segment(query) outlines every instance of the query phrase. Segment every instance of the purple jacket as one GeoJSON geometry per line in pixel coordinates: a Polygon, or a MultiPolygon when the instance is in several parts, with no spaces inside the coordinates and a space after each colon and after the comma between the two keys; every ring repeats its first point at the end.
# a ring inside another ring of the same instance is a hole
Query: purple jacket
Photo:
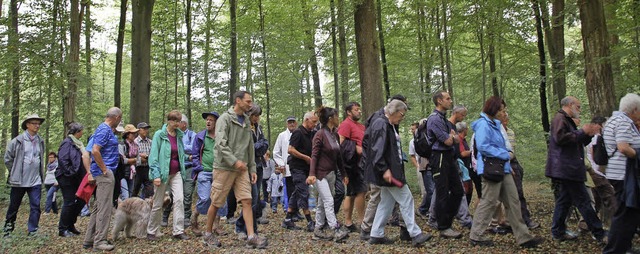
{"type": "Polygon", "coordinates": [[[192,160],[192,170],[191,177],[193,180],[197,179],[197,176],[199,172],[203,171],[203,168],[201,164],[202,155],[202,151],[204,144],[204,140],[206,133],[207,135],[207,131],[206,129],[202,131],[197,133],[194,140],[193,141],[191,150],[192,160]]]}
{"type": "Polygon", "coordinates": [[[587,135],[582,129],[578,129],[571,117],[563,110],[559,110],[554,117],[551,124],[550,136],[545,176],[556,179],[568,180],[582,182],[586,181],[586,169],[584,159],[584,146],[591,142],[592,136],[587,135]]]}

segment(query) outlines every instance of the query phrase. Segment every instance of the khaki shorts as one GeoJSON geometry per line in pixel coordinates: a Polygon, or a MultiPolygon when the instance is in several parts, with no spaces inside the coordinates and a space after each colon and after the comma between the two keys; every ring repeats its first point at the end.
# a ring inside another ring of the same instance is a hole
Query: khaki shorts
{"type": "Polygon", "coordinates": [[[233,188],[237,202],[244,200],[252,198],[251,189],[251,184],[248,172],[241,172],[217,169],[214,169],[211,193],[210,194],[212,205],[219,208],[225,205],[229,191],[233,188]]]}

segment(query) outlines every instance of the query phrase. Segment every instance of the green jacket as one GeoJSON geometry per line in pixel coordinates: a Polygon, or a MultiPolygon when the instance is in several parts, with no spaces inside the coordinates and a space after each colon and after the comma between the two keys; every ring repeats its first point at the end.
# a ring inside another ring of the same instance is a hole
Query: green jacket
{"type": "Polygon", "coordinates": [[[216,122],[216,140],[214,150],[214,170],[218,169],[223,170],[236,171],[234,165],[236,161],[240,160],[246,163],[249,170],[252,174],[256,172],[255,155],[254,142],[252,137],[252,133],[249,116],[245,114],[244,124],[240,124],[232,106],[228,111],[222,114],[216,122]]]}
{"type": "MultiPolygon", "coordinates": [[[[168,127],[165,123],[161,130],[156,131],[153,137],[152,142],[151,149],[148,162],[149,166],[149,178],[152,182],[155,179],[160,178],[163,183],[167,183],[170,171],[171,147],[166,128],[168,127]]],[[[181,175],[184,181],[186,178],[184,162],[189,159],[188,158],[184,151],[184,145],[182,141],[183,132],[179,129],[176,128],[176,136],[178,148],[178,155],[181,175]]]]}

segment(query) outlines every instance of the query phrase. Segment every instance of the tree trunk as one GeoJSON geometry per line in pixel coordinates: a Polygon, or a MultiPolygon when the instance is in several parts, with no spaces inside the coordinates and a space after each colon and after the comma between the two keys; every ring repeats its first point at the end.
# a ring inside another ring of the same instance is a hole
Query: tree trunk
{"type": "Polygon", "coordinates": [[[164,95],[162,107],[162,116],[160,120],[162,121],[163,120],[163,116],[166,114],[167,110],[169,91],[169,65],[168,60],[169,54],[167,48],[166,35],[167,34],[163,31],[161,36],[163,56],[164,84],[165,86],[163,91],[164,95]]]}
{"type": "Polygon", "coordinates": [[[495,42],[495,35],[490,29],[489,36],[489,46],[488,44],[489,49],[488,52],[489,62],[491,81],[493,96],[500,96],[498,84],[497,79],[496,69],[496,65],[495,42]]]}
{"type": "MultiPolygon", "coordinates": [[[[634,32],[633,40],[636,50],[636,62],[640,62],[640,0],[634,0],[633,5],[633,10],[634,16],[633,14],[634,26],[635,27],[634,32]]],[[[640,65],[636,65],[637,69],[637,74],[639,78],[640,76],[640,65]]]]}
{"type": "Polygon", "coordinates": [[[192,52],[193,48],[192,37],[191,12],[191,6],[192,0],[186,0],[186,4],[185,19],[187,31],[187,75],[186,80],[187,84],[186,93],[186,114],[190,123],[192,118],[191,105],[191,99],[192,77],[192,52]]]}
{"type": "Polygon", "coordinates": [[[426,110],[425,106],[426,102],[425,97],[426,99],[425,88],[425,80],[424,75],[425,77],[424,65],[423,36],[423,17],[424,15],[421,3],[417,1],[416,6],[416,14],[418,26],[417,35],[418,42],[419,64],[419,79],[420,93],[421,111],[421,115],[426,115],[426,110]]]}
{"type": "Polygon", "coordinates": [[[445,89],[446,85],[446,78],[444,58],[444,43],[441,39],[440,41],[440,36],[442,33],[442,27],[440,13],[441,11],[438,7],[436,10],[436,28],[437,34],[438,48],[440,64],[439,69],[441,77],[441,88],[439,89],[445,89]]]}
{"type": "Polygon", "coordinates": [[[203,78],[205,93],[206,105],[207,109],[212,108],[212,101],[210,89],[211,89],[209,81],[209,68],[210,54],[211,46],[210,48],[211,38],[211,28],[208,26],[212,23],[211,16],[211,11],[213,7],[212,0],[208,0],[208,4],[206,8],[205,31],[204,51],[203,60],[203,78]]]}
{"type": "Polygon", "coordinates": [[[263,61],[262,65],[264,82],[266,99],[266,103],[267,131],[267,138],[271,143],[271,121],[270,117],[271,113],[270,114],[271,109],[270,100],[270,88],[268,80],[267,58],[265,38],[265,29],[264,24],[265,20],[262,3],[262,0],[259,0],[259,5],[260,27],[261,51],[263,61]]]}
{"type": "MultiPolygon", "coordinates": [[[[93,100],[93,96],[92,87],[93,87],[92,80],[92,67],[91,36],[91,30],[92,26],[90,6],[90,1],[86,1],[85,14],[85,55],[86,87],[87,91],[86,93],[87,109],[92,109],[93,100]]],[[[93,115],[90,111],[87,115],[85,124],[89,125],[93,123],[93,115]]]]}
{"type": "Polygon", "coordinates": [[[549,114],[547,108],[546,85],[546,56],[544,48],[544,41],[542,24],[539,1],[537,0],[532,0],[532,6],[534,14],[536,26],[537,38],[537,44],[540,64],[539,69],[540,78],[539,91],[540,102],[541,112],[541,121],[544,132],[548,133],[550,129],[549,114]]]}
{"type": "Polygon", "coordinates": [[[11,139],[19,135],[19,127],[20,121],[19,117],[20,99],[20,58],[21,60],[20,51],[20,44],[18,26],[19,28],[18,19],[18,4],[19,0],[10,0],[10,11],[9,15],[10,23],[8,34],[8,45],[7,50],[8,54],[12,55],[10,65],[11,75],[10,82],[12,91],[11,130],[11,139]]]}
{"type": "Polygon", "coordinates": [[[173,109],[178,109],[178,99],[179,89],[178,91],[179,84],[182,79],[180,77],[181,70],[179,68],[179,63],[181,63],[181,52],[178,52],[179,45],[181,40],[178,33],[179,28],[178,19],[178,1],[175,1],[173,10],[174,10],[173,26],[174,38],[173,44],[174,46],[173,56],[174,72],[173,70],[174,76],[174,86],[173,97],[174,101],[173,105],[173,109]]]}
{"type": "Polygon", "coordinates": [[[383,18],[381,8],[382,10],[381,3],[382,0],[377,0],[377,9],[376,7],[377,15],[377,20],[376,18],[379,39],[382,65],[383,81],[385,91],[386,101],[388,101],[391,96],[390,93],[390,87],[387,67],[386,50],[384,40],[384,33],[382,21],[383,18]]]}
{"type": "MultiPolygon", "coordinates": [[[[58,76],[56,73],[57,63],[56,61],[58,52],[58,28],[60,5],[61,5],[60,0],[53,0],[52,19],[51,23],[52,25],[51,33],[52,31],[52,37],[50,42],[49,61],[49,65],[47,69],[47,74],[52,81],[53,82],[47,82],[46,91],[47,91],[46,106],[46,110],[45,119],[49,120],[45,126],[45,146],[48,152],[50,143],[51,111],[51,98],[52,88],[56,81],[58,76]]],[[[5,108],[8,101],[5,100],[5,108]]]]}
{"type": "MultiPolygon", "coordinates": [[[[619,0],[604,0],[604,16],[607,23],[607,27],[609,35],[610,51],[612,52],[611,56],[612,72],[614,83],[618,85],[620,91],[627,91],[625,84],[621,81],[623,80],[623,76],[621,64],[621,59],[620,55],[616,49],[620,43],[620,39],[619,32],[617,28],[619,26],[615,25],[618,22],[617,11],[619,0]]],[[[614,94],[617,98],[621,97],[625,94],[618,94],[617,97],[615,92],[614,94]]]]}
{"type": "Polygon", "coordinates": [[[68,125],[75,120],[76,111],[75,113],[76,106],[79,66],[80,40],[80,34],[83,12],[79,10],[80,5],[78,0],[71,0],[70,23],[70,44],[69,53],[67,59],[67,73],[68,83],[66,88],[63,92],[63,115],[64,133],[66,133],[68,129],[68,125]]]}
{"type": "Polygon", "coordinates": [[[551,27],[549,24],[549,16],[546,1],[542,0],[540,9],[542,16],[542,22],[545,32],[545,39],[551,60],[552,82],[553,97],[551,105],[552,108],[558,108],[560,104],[560,100],[566,96],[566,77],[564,61],[564,52],[565,48],[564,43],[564,0],[553,0],[551,23],[551,27]]]}
{"type": "Polygon", "coordinates": [[[583,41],[585,64],[585,74],[587,93],[589,100],[589,105],[593,115],[606,116],[610,116],[615,106],[614,85],[610,56],[609,41],[609,37],[605,20],[602,0],[578,0],[578,5],[580,10],[581,30],[583,41]]]}
{"type": "Polygon", "coordinates": [[[150,77],[150,51],[152,30],[151,29],[151,24],[153,8],[155,0],[132,0],[132,7],[133,14],[132,19],[132,50],[130,104],[130,108],[136,110],[131,110],[129,123],[149,122],[151,82],[150,77]]]}
{"type": "MultiPolygon", "coordinates": [[[[336,29],[337,23],[336,25],[335,8],[335,0],[330,0],[331,29],[332,49],[332,66],[334,86],[334,104],[336,109],[340,109],[339,94],[339,78],[337,62],[337,38],[336,29]]],[[[340,110],[337,111],[340,112],[340,110]]]]}
{"type": "Polygon", "coordinates": [[[237,44],[236,21],[236,16],[237,4],[236,0],[230,0],[230,21],[231,25],[230,32],[230,42],[231,40],[230,51],[231,60],[230,67],[229,94],[230,105],[233,105],[234,101],[233,97],[233,93],[235,93],[237,89],[237,81],[239,78],[238,72],[237,53],[237,44]]]}
{"type": "Polygon", "coordinates": [[[340,64],[341,92],[342,102],[345,104],[349,102],[349,81],[348,60],[346,40],[346,31],[344,21],[345,21],[344,8],[345,8],[344,3],[345,0],[338,0],[337,12],[338,18],[337,17],[338,33],[338,38],[340,58],[340,64]]]}
{"type": "Polygon", "coordinates": [[[252,78],[253,74],[252,73],[253,63],[252,59],[253,60],[252,56],[254,47],[253,46],[251,37],[248,37],[247,42],[248,50],[246,62],[246,69],[245,74],[246,72],[245,86],[248,91],[253,94],[255,89],[252,78]]]}
{"type": "Polygon", "coordinates": [[[116,54],[115,72],[114,91],[114,107],[121,107],[121,86],[123,58],[123,47],[125,31],[127,10],[128,0],[121,0],[120,7],[120,14],[117,37],[116,54]]]}
{"type": "Polygon", "coordinates": [[[364,119],[384,105],[384,100],[382,96],[382,80],[380,68],[381,68],[378,44],[376,38],[376,18],[374,0],[364,0],[356,4],[354,13],[355,27],[355,34],[359,73],[360,77],[362,105],[364,119]]]}
{"type": "Polygon", "coordinates": [[[310,20],[310,12],[312,11],[307,5],[306,0],[301,0],[303,21],[306,26],[305,33],[305,46],[308,51],[311,71],[313,81],[314,99],[314,104],[316,108],[322,106],[322,98],[320,84],[319,71],[317,57],[315,47],[315,32],[316,26],[315,22],[310,20]]]}
{"type": "Polygon", "coordinates": [[[451,47],[448,36],[448,18],[447,14],[448,8],[446,0],[442,0],[443,16],[443,36],[445,56],[445,67],[446,73],[447,89],[452,100],[455,101],[454,93],[452,83],[452,71],[451,64],[450,47],[451,47]]]}

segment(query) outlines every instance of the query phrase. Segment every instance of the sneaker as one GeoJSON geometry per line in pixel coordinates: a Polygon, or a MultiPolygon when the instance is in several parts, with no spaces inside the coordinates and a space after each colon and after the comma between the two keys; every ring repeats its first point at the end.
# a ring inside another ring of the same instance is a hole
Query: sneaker
{"type": "Polygon", "coordinates": [[[213,232],[215,234],[218,236],[224,236],[228,234],[229,233],[225,231],[225,230],[220,227],[216,228],[215,228],[213,232]]]}
{"type": "Polygon", "coordinates": [[[541,226],[540,225],[540,224],[536,222],[532,221],[530,221],[527,226],[531,231],[531,229],[535,229],[541,226]]]}
{"type": "Polygon", "coordinates": [[[380,244],[382,245],[393,244],[394,241],[386,237],[370,237],[369,242],[371,244],[380,244]]]}
{"type": "Polygon", "coordinates": [[[488,238],[481,236],[481,238],[477,240],[473,239],[470,239],[470,242],[472,246],[478,246],[489,247],[494,246],[494,244],[492,240],[488,238]]]}
{"type": "Polygon", "coordinates": [[[350,231],[347,228],[343,227],[339,227],[334,230],[333,240],[336,242],[341,242],[347,238],[350,231]]]}
{"type": "Polygon", "coordinates": [[[248,237],[246,233],[244,232],[236,232],[237,238],[240,240],[247,240],[248,237]]]}
{"type": "Polygon", "coordinates": [[[359,230],[359,228],[354,224],[352,224],[348,226],[345,226],[347,230],[348,228],[348,230],[353,233],[354,232],[358,232],[359,230]]]}
{"type": "Polygon", "coordinates": [[[239,218],[234,217],[232,218],[227,220],[227,224],[235,224],[238,219],[239,218]]]}
{"type": "Polygon", "coordinates": [[[268,224],[269,222],[269,220],[264,217],[260,217],[259,219],[258,217],[257,223],[260,224],[268,224]]]}
{"type": "Polygon", "coordinates": [[[286,229],[293,230],[300,230],[302,229],[294,224],[293,220],[284,220],[281,226],[286,229]]]}
{"type": "Polygon", "coordinates": [[[114,245],[109,244],[105,242],[102,242],[98,244],[93,246],[93,250],[96,251],[112,251],[114,249],[114,245]]]}
{"type": "Polygon", "coordinates": [[[216,239],[216,237],[212,234],[208,235],[204,235],[202,240],[204,245],[207,247],[213,247],[217,248],[221,247],[221,243],[216,239]]]}
{"type": "Polygon", "coordinates": [[[76,235],[72,233],[68,230],[63,230],[65,231],[59,231],[59,234],[58,235],[62,237],[72,237],[76,236],[76,235]]]}
{"type": "Polygon", "coordinates": [[[370,232],[364,231],[366,230],[361,230],[360,235],[360,240],[364,241],[368,241],[370,238],[370,232]]]}
{"type": "Polygon", "coordinates": [[[429,240],[432,238],[431,234],[426,233],[420,233],[420,234],[416,236],[411,239],[412,245],[414,247],[420,246],[420,245],[429,240]]]}
{"type": "Polygon", "coordinates": [[[150,241],[158,241],[159,239],[156,235],[152,234],[147,234],[147,235],[146,239],[150,241]]]}
{"type": "Polygon", "coordinates": [[[182,234],[174,235],[173,236],[174,239],[183,240],[189,240],[190,238],[190,237],[183,233],[182,234]]]}
{"type": "Polygon", "coordinates": [[[412,239],[406,227],[402,226],[400,226],[400,240],[405,241],[411,241],[412,239]]]}
{"type": "Polygon", "coordinates": [[[168,219],[163,218],[160,225],[162,227],[167,227],[168,225],[168,219]]]}
{"type": "Polygon", "coordinates": [[[268,242],[266,238],[261,236],[255,235],[255,234],[246,239],[246,246],[252,248],[264,249],[265,248],[268,246],[268,242]]]}
{"type": "Polygon", "coordinates": [[[457,239],[463,236],[462,235],[460,232],[455,231],[450,228],[440,231],[440,236],[444,238],[457,239]]]}
{"type": "Polygon", "coordinates": [[[314,221],[310,221],[307,223],[307,227],[306,228],[308,232],[313,232],[315,228],[315,223],[314,221]]]}
{"type": "Polygon", "coordinates": [[[312,238],[314,240],[325,240],[332,239],[332,236],[328,235],[326,231],[321,227],[316,227],[314,230],[312,238]]]}
{"type": "Polygon", "coordinates": [[[553,240],[556,241],[560,242],[567,241],[573,241],[577,239],[579,237],[576,235],[568,232],[564,232],[566,233],[560,236],[552,236],[553,240]]]}
{"type": "Polygon", "coordinates": [[[520,244],[521,247],[526,248],[535,248],[539,245],[544,242],[544,239],[540,237],[534,237],[534,238],[524,243],[520,244]]]}

